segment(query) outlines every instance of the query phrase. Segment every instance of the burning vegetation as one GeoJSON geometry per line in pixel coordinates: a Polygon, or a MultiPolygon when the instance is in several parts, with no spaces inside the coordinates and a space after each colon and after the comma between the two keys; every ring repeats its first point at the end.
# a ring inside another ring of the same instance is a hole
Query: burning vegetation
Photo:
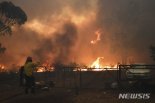
{"type": "Polygon", "coordinates": [[[53,71],[56,65],[69,65],[73,63],[83,66],[80,67],[96,68],[96,72],[98,68],[116,68],[118,62],[125,64],[129,64],[135,62],[141,62],[152,63],[148,47],[155,43],[154,36],[155,31],[152,29],[154,26],[154,3],[148,3],[144,0],[140,1],[135,0],[131,1],[122,1],[120,0],[117,2],[113,0],[112,1],[104,0],[87,0],[83,1],[79,0],[66,0],[62,1],[58,0],[48,0],[45,2],[40,0],[37,2],[35,2],[36,7],[32,10],[29,9],[33,7],[34,1],[28,1],[30,2],[23,1],[19,3],[19,2],[15,0],[11,2],[0,2],[1,15],[0,22],[0,32],[2,36],[4,31],[14,34],[10,37],[6,37],[0,36],[0,41],[4,46],[0,46],[0,63],[4,64],[10,67],[14,64],[20,66],[18,65],[23,65],[27,56],[32,56],[36,62],[40,62],[42,64],[38,66],[38,72],[46,71],[53,71]],[[24,24],[20,28],[15,24],[24,24]],[[29,18],[27,21],[27,17],[29,18]]]}
{"type": "MultiPolygon", "coordinates": [[[[51,92],[54,99],[61,92],[55,93],[56,89],[62,86],[67,90],[67,94],[71,94],[73,88],[76,93],[85,88],[89,87],[92,92],[92,87],[97,92],[95,95],[102,98],[103,95],[107,101],[107,96],[113,97],[109,93],[115,94],[112,90],[105,92],[106,90],[118,88],[119,79],[125,81],[123,77],[125,76],[125,80],[135,76],[148,75],[148,72],[153,72],[150,70],[144,70],[144,73],[133,70],[134,63],[154,63],[150,57],[149,46],[151,50],[151,56],[155,61],[155,47],[150,45],[155,45],[155,11],[155,0],[11,0],[11,2],[7,1],[0,2],[0,72],[10,72],[0,74],[9,74],[10,78],[5,80],[10,80],[13,85],[15,82],[12,78],[16,76],[17,70],[21,74],[27,74],[24,66],[27,55],[28,56],[32,57],[35,69],[34,73],[37,81],[36,84],[44,90],[50,90],[49,83],[56,87],[51,92]],[[102,89],[101,97],[95,89],[95,88],[102,89]],[[5,34],[12,34],[10,37],[5,34]]],[[[7,91],[10,86],[4,85],[7,91]]],[[[87,95],[81,97],[88,100],[87,95]]],[[[151,69],[146,67],[141,66],[145,69],[151,69]]],[[[14,90],[12,87],[10,91],[14,90]]],[[[63,94],[61,97],[65,97],[63,94]]],[[[74,95],[73,97],[79,97],[74,95]]],[[[50,96],[45,96],[46,97],[52,97],[50,96]]]]}
{"type": "Polygon", "coordinates": [[[91,40],[91,44],[95,44],[99,41],[101,40],[101,30],[100,32],[99,30],[95,32],[96,38],[97,36],[96,40],[91,40]]]}
{"type": "Polygon", "coordinates": [[[5,70],[5,66],[1,64],[0,65],[0,72],[4,72],[5,70]]]}

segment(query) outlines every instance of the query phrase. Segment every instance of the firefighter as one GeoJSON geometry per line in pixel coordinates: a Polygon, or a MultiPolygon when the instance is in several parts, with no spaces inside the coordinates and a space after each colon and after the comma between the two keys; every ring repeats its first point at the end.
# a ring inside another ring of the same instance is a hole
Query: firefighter
{"type": "Polygon", "coordinates": [[[29,89],[31,89],[31,93],[35,93],[35,79],[33,74],[34,68],[35,70],[35,65],[32,61],[32,57],[27,57],[24,67],[25,81],[25,93],[28,94],[29,93],[29,89]]]}

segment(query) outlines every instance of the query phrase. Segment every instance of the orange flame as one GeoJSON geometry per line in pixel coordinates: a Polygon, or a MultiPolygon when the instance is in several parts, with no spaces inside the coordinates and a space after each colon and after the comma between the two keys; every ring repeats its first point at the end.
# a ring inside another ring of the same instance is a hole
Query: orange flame
{"type": "Polygon", "coordinates": [[[52,67],[48,60],[36,68],[37,70],[37,72],[44,72],[49,71],[47,72],[51,71],[50,72],[53,71],[54,71],[54,67],[52,67]]]}
{"type": "Polygon", "coordinates": [[[37,70],[37,72],[44,72],[46,70],[42,67],[39,67],[37,70]]]}
{"type": "Polygon", "coordinates": [[[103,57],[98,57],[92,64],[90,67],[93,68],[102,68],[102,65],[100,64],[100,60],[105,58],[103,57]]]}
{"type": "Polygon", "coordinates": [[[6,71],[5,66],[2,64],[0,64],[0,72],[2,72],[6,71]]]}
{"type": "Polygon", "coordinates": [[[102,39],[100,38],[101,34],[101,31],[99,30],[95,32],[96,37],[97,36],[96,40],[91,40],[90,44],[91,42],[91,44],[95,44],[102,39]]]}
{"type": "Polygon", "coordinates": [[[103,57],[98,57],[91,65],[90,67],[92,68],[92,71],[99,71],[112,70],[117,70],[117,64],[115,65],[105,65],[101,64],[101,60],[105,58],[103,57]]]}

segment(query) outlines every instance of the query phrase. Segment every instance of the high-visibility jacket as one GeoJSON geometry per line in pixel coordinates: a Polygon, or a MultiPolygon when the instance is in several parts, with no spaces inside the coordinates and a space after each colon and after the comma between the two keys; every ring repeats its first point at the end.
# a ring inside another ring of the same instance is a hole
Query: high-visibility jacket
{"type": "Polygon", "coordinates": [[[31,77],[33,74],[34,68],[34,64],[31,62],[27,63],[24,65],[24,71],[25,75],[31,77]]]}

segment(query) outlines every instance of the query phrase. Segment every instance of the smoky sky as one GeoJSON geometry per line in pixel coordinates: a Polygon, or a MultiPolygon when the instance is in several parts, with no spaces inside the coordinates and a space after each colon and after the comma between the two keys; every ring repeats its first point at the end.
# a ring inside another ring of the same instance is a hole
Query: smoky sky
{"type": "Polygon", "coordinates": [[[48,59],[48,62],[55,63],[59,62],[60,63],[62,64],[69,63],[70,59],[69,61],[70,54],[72,51],[73,46],[74,46],[77,39],[77,30],[76,26],[72,23],[70,22],[68,22],[62,25],[62,30],[60,30],[54,33],[55,34],[54,37],[46,39],[43,39],[40,46],[38,47],[40,48],[35,49],[33,52],[36,57],[40,60],[42,61],[40,62],[46,62],[48,59]],[[55,61],[52,61],[53,60],[55,61]]]}
{"type": "Polygon", "coordinates": [[[73,61],[79,63],[83,63],[86,65],[88,65],[94,61],[97,57],[104,56],[104,62],[111,63],[115,63],[120,62],[124,60],[139,62],[152,62],[150,56],[149,46],[155,44],[155,28],[154,30],[155,24],[155,0],[62,0],[9,0],[16,5],[21,7],[26,13],[28,18],[27,23],[22,26],[15,29],[12,36],[8,37],[1,37],[0,39],[2,43],[7,49],[6,53],[2,56],[1,61],[6,63],[12,63],[21,65],[25,61],[26,56],[30,56],[34,57],[37,61],[45,62],[47,58],[51,63],[57,62],[61,62],[68,63],[73,61]],[[90,41],[95,39],[95,30],[101,30],[101,39],[98,43],[94,45],[90,44],[90,41]]]}
{"type": "Polygon", "coordinates": [[[109,51],[111,53],[113,53],[120,56],[123,55],[127,57],[133,56],[137,55],[137,56],[145,58],[149,57],[149,47],[150,45],[155,43],[155,28],[154,30],[155,24],[155,1],[153,0],[105,0],[99,0],[98,3],[98,26],[105,30],[106,31],[108,31],[108,34],[106,34],[106,39],[108,39],[107,41],[103,42],[103,45],[110,44],[109,51]],[[131,53],[134,52],[134,54],[131,53]]]}
{"type": "Polygon", "coordinates": [[[21,5],[24,10],[26,11],[29,16],[30,19],[39,18],[45,19],[47,16],[51,15],[55,15],[61,13],[61,12],[64,8],[65,7],[69,7],[76,13],[80,15],[81,14],[87,12],[87,10],[91,10],[92,7],[95,0],[83,0],[85,1],[79,0],[62,0],[64,1],[60,0],[36,0],[38,1],[34,0],[10,0],[13,2],[18,5],[21,5]]]}

